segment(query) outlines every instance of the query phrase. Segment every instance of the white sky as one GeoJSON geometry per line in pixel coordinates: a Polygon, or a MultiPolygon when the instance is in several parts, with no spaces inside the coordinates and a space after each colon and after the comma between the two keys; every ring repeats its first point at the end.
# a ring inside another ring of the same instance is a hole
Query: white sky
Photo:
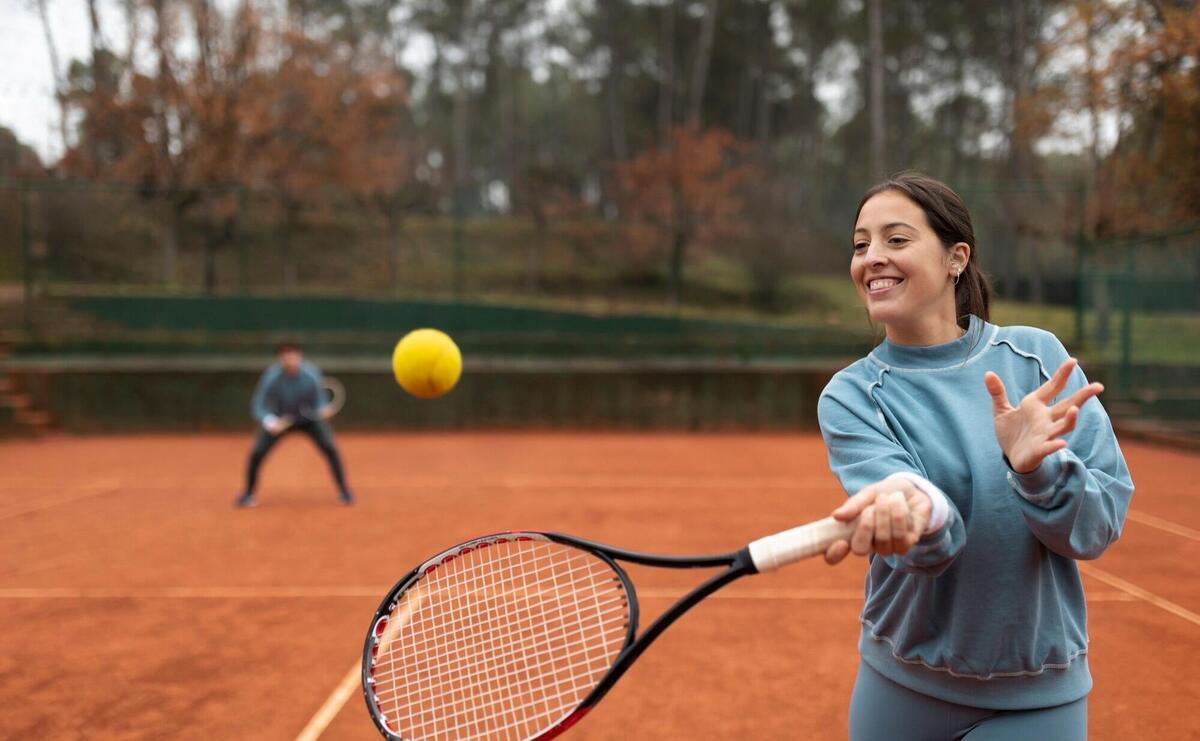
{"type": "MultiPolygon", "coordinates": [[[[58,108],[54,98],[54,86],[45,39],[34,0],[0,0],[0,124],[13,130],[22,142],[32,146],[45,161],[58,159],[62,148],[58,132],[58,108]]],[[[63,74],[70,58],[85,58],[91,54],[86,1],[82,0],[47,0],[48,12],[63,74]]],[[[121,29],[111,22],[119,19],[117,7],[109,0],[98,0],[102,23],[108,18],[106,38],[112,43],[120,40],[121,29]]]]}

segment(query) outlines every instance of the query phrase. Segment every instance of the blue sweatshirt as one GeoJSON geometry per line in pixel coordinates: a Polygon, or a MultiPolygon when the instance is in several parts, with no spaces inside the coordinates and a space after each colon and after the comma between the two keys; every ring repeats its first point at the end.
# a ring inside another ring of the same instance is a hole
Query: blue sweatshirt
{"type": "MultiPolygon", "coordinates": [[[[927,347],[900,346],[884,341],[872,353],[836,374],[822,393],[817,410],[832,469],[849,495],[898,471],[922,476],[944,491],[951,505],[945,524],[902,556],[872,557],[868,568],[859,648],[864,661],[890,679],[917,692],[950,702],[993,709],[1025,709],[1066,704],[1087,695],[1092,683],[1087,664],[1086,604],[1075,559],[1095,559],[1118,538],[1134,487],[1109,420],[1098,398],[1080,407],[1076,429],[1066,436],[1068,447],[1050,456],[1031,474],[1010,471],[994,433],[991,398],[982,379],[989,369],[1001,377],[1013,405],[1046,381],[1069,355],[1053,334],[1031,327],[999,327],[972,316],[967,334],[953,342],[927,347]]],[[[1088,383],[1077,367],[1060,399],[1088,383]]]]}
{"type": "Polygon", "coordinates": [[[261,424],[270,416],[299,418],[303,410],[313,410],[317,408],[321,390],[322,374],[316,366],[307,361],[302,361],[299,372],[293,376],[285,373],[281,364],[277,362],[268,367],[261,376],[252,398],[251,408],[253,417],[261,424]]]}

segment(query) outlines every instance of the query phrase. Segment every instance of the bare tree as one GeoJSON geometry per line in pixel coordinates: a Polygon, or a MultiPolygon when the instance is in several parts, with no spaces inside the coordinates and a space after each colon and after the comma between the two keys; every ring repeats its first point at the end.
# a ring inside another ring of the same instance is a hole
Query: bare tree
{"type": "Polygon", "coordinates": [[[622,26],[622,17],[625,11],[623,2],[602,2],[605,14],[605,28],[607,45],[609,54],[609,66],[606,81],[605,97],[607,118],[611,144],[611,153],[614,160],[620,162],[625,161],[629,155],[629,148],[623,102],[623,79],[626,60],[626,41],[622,26]]]}
{"type": "Polygon", "coordinates": [[[870,112],[871,161],[872,177],[877,178],[885,175],[886,161],[886,150],[884,106],[884,62],[882,0],[868,0],[868,16],[870,56],[870,112]]]}
{"type": "Polygon", "coordinates": [[[662,9],[663,22],[661,30],[662,34],[659,53],[660,57],[660,80],[657,107],[657,120],[660,139],[666,144],[670,144],[673,121],[673,103],[675,88],[675,0],[670,0],[662,9]]]}
{"type": "Polygon", "coordinates": [[[694,130],[700,128],[700,120],[703,101],[712,53],[718,6],[717,0],[707,0],[705,13],[702,23],[698,49],[692,72],[690,95],[690,102],[687,123],[694,130]]]}
{"type": "Polygon", "coordinates": [[[50,60],[51,74],[55,89],[55,95],[59,108],[59,132],[64,153],[68,148],[67,117],[65,87],[61,72],[57,49],[53,36],[47,10],[47,0],[36,0],[36,5],[43,29],[50,60]]]}

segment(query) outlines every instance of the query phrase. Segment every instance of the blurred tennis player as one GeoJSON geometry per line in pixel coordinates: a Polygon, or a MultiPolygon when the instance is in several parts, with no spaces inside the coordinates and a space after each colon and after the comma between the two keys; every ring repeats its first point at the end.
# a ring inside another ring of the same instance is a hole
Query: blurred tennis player
{"type": "Polygon", "coordinates": [[[266,369],[259,380],[252,399],[252,414],[259,426],[247,466],[245,488],[236,501],[237,506],[250,507],[257,505],[255,490],[259,468],[271,448],[284,436],[296,430],[310,437],[326,458],[338,488],[339,501],[349,506],[355,500],[346,484],[343,466],[328,421],[340,405],[340,398],[325,399],[327,382],[314,364],[304,359],[302,348],[296,343],[282,343],[276,349],[277,361],[266,369]]]}
{"type": "Polygon", "coordinates": [[[901,174],[870,189],[859,205],[852,240],[851,277],[873,323],[883,324],[887,338],[867,356],[838,373],[825,388],[817,407],[832,469],[851,497],[833,513],[842,520],[864,515],[852,538],[831,545],[825,559],[834,564],[851,552],[870,557],[859,643],[861,660],[851,702],[849,728],[852,741],[1044,739],[1083,741],[1087,734],[1087,696],[1091,688],[1084,596],[1076,560],[1098,558],[1119,536],[1134,487],[1108,417],[1096,397],[1103,386],[1089,382],[1054,334],[1030,327],[999,327],[988,322],[990,287],[977,265],[979,255],[968,210],[959,196],[943,183],[917,174],[901,174]]]}

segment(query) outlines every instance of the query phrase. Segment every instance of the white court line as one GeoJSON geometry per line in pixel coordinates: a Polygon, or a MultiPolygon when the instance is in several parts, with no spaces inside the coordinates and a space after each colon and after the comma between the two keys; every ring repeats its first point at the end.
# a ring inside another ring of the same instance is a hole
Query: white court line
{"type": "Polygon", "coordinates": [[[361,685],[362,664],[356,661],[347,673],[297,737],[294,741],[316,741],[322,734],[337,715],[347,701],[361,685]]]}
{"type": "Polygon", "coordinates": [[[6,511],[0,511],[0,520],[9,519],[30,513],[37,512],[89,498],[113,492],[119,488],[120,482],[113,480],[108,480],[89,485],[81,491],[48,501],[44,501],[6,511]]]}
{"type": "Polygon", "coordinates": [[[128,599],[147,598],[154,599],[177,598],[191,599],[286,598],[378,598],[386,593],[386,588],[362,586],[340,587],[332,586],[298,587],[276,586],[215,586],[211,587],[171,587],[149,588],[103,587],[0,587],[0,599],[128,599]]]}
{"type": "Polygon", "coordinates": [[[1080,571],[1085,574],[1127,593],[1152,604],[1164,610],[1200,627],[1200,615],[1190,611],[1183,607],[1158,596],[1146,590],[1107,572],[1089,563],[1077,562],[1080,571]]]}
{"type": "MultiPolygon", "coordinates": [[[[802,601],[861,601],[864,595],[862,589],[778,589],[744,590],[734,589],[729,591],[715,593],[705,599],[758,601],[763,600],[802,601]]],[[[1087,602],[1136,602],[1137,598],[1122,592],[1097,592],[1086,594],[1087,602]]],[[[637,589],[638,596],[653,599],[678,599],[686,594],[688,590],[672,589],[648,589],[637,589]]]]}
{"type": "MultiPolygon", "coordinates": [[[[378,598],[388,590],[384,587],[358,586],[337,587],[321,586],[307,587],[265,586],[255,587],[218,586],[214,587],[109,588],[99,587],[0,587],[0,599],[166,599],[173,598],[196,599],[369,598],[378,598]]],[[[861,601],[863,595],[861,589],[733,589],[711,595],[708,599],[726,600],[765,601],[775,600],[784,601],[861,601]]],[[[637,590],[639,597],[649,599],[680,599],[690,590],[680,588],[645,588],[637,590]]],[[[1137,597],[1121,592],[1096,592],[1087,594],[1088,602],[1136,601],[1137,597]]]]}
{"type": "MultiPolygon", "coordinates": [[[[832,478],[740,477],[644,477],[552,476],[548,477],[503,477],[481,481],[469,481],[448,477],[405,478],[356,478],[356,486],[360,488],[382,488],[408,491],[426,489],[462,488],[473,489],[606,489],[618,492],[624,489],[710,489],[808,491],[825,491],[841,493],[840,486],[832,478]]],[[[149,477],[140,479],[130,487],[140,489],[198,490],[229,488],[228,477],[208,479],[190,476],[185,482],[173,477],[149,477]]],[[[0,491],[19,490],[49,487],[44,479],[7,480],[0,484],[0,491]]],[[[296,482],[286,486],[305,488],[318,487],[296,482]]]]}
{"type": "Polygon", "coordinates": [[[1128,519],[1178,535],[1195,541],[1200,542],[1200,531],[1195,530],[1162,518],[1131,510],[1126,513],[1128,519]]]}

